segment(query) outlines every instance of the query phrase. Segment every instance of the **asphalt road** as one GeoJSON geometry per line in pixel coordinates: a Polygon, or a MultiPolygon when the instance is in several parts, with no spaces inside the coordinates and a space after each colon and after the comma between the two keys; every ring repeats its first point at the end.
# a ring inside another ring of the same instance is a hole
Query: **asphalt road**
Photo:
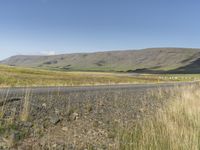
{"type": "Polygon", "coordinates": [[[82,92],[93,91],[97,91],[120,90],[141,90],[145,89],[143,90],[154,88],[162,88],[178,86],[183,86],[193,84],[195,84],[195,82],[184,82],[180,83],[169,83],[151,84],[132,84],[114,85],[107,85],[91,86],[87,86],[69,87],[31,87],[27,88],[22,87],[14,88],[0,88],[0,96],[18,95],[24,94],[28,92],[29,92],[32,94],[36,94],[40,95],[41,94],[45,95],[46,94],[59,92],[60,93],[66,93],[82,92]]]}

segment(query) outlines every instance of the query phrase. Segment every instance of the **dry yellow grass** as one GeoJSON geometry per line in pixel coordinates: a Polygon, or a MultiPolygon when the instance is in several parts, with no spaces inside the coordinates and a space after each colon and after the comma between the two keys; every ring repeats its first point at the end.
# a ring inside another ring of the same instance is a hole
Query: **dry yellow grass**
{"type": "Polygon", "coordinates": [[[70,86],[91,85],[112,84],[117,84],[138,83],[155,83],[160,81],[155,77],[151,76],[149,76],[145,78],[142,76],[135,77],[127,76],[120,76],[119,74],[111,73],[86,72],[67,72],[53,71],[43,70],[28,68],[24,68],[5,66],[0,65],[0,87],[9,87],[13,86],[17,87],[24,86],[70,86]]]}
{"type": "Polygon", "coordinates": [[[20,116],[20,120],[26,122],[28,119],[30,111],[30,99],[31,95],[29,94],[31,94],[29,90],[27,90],[25,95],[24,98],[23,106],[21,112],[20,116]]]}
{"type": "Polygon", "coordinates": [[[145,149],[152,150],[200,150],[200,89],[195,87],[188,87],[186,88],[175,89],[175,91],[171,91],[171,95],[170,104],[166,107],[158,111],[153,117],[149,119],[136,124],[130,129],[121,130],[119,134],[119,149],[130,150],[147,150],[145,149]]]}

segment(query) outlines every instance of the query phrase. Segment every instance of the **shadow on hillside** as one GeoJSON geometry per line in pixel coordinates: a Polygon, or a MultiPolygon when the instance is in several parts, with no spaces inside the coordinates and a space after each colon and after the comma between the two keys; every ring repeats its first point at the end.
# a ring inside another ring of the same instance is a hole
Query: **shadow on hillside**
{"type": "Polygon", "coordinates": [[[150,68],[149,70],[149,68],[145,68],[133,70],[126,71],[128,72],[141,73],[156,74],[199,74],[200,72],[200,58],[198,58],[198,59],[185,66],[177,68],[177,69],[167,71],[161,70],[155,70],[150,68]]]}

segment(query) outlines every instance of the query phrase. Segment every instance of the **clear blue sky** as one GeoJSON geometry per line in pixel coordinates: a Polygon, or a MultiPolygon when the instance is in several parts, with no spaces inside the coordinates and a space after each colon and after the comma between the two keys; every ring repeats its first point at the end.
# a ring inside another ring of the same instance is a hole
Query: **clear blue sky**
{"type": "Polygon", "coordinates": [[[200,0],[0,0],[0,59],[2,59],[15,54],[32,54],[63,53],[86,52],[122,49],[137,49],[149,47],[200,47],[200,0]]]}

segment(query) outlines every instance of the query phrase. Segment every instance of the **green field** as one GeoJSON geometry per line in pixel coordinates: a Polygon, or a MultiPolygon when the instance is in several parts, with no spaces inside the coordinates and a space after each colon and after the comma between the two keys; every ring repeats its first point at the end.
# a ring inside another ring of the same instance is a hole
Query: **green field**
{"type": "Polygon", "coordinates": [[[133,75],[125,73],[112,73],[90,72],[66,72],[56,71],[44,70],[28,68],[24,68],[7,66],[1,65],[0,68],[0,86],[3,87],[9,87],[13,86],[17,87],[24,86],[70,86],[91,85],[114,84],[125,84],[148,83],[157,83],[166,82],[187,81],[191,81],[198,80],[200,76],[200,75],[180,75],[182,74],[176,75],[163,75],[159,74],[155,75],[147,74],[133,75]]]}
{"type": "Polygon", "coordinates": [[[0,65],[0,86],[3,87],[8,87],[13,86],[17,87],[24,86],[69,86],[90,85],[96,85],[107,84],[138,83],[157,82],[157,79],[155,79],[151,77],[147,78],[141,77],[133,77],[121,76],[114,73],[108,73],[86,72],[66,72],[52,71],[35,69],[4,66],[0,65]]]}

